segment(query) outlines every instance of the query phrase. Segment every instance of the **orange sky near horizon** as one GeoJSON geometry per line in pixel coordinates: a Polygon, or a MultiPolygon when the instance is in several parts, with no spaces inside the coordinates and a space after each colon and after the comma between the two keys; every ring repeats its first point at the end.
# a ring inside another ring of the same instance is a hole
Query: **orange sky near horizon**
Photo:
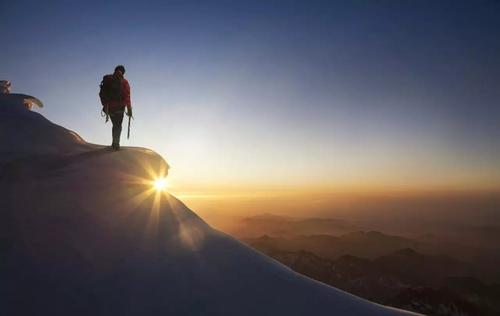
{"type": "Polygon", "coordinates": [[[366,220],[375,218],[388,220],[401,218],[437,222],[445,222],[451,225],[490,225],[500,222],[500,190],[494,191],[407,191],[387,190],[367,192],[349,192],[345,191],[329,192],[291,190],[287,191],[248,191],[244,193],[233,191],[228,193],[227,191],[204,193],[180,192],[172,188],[168,191],[179,198],[211,224],[218,225],[225,222],[230,222],[232,218],[240,218],[264,214],[273,214],[282,216],[301,217],[316,217],[366,220]]]}

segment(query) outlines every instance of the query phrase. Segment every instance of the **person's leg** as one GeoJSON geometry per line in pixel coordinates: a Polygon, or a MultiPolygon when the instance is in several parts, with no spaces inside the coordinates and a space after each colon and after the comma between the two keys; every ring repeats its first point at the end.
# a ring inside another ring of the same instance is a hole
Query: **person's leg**
{"type": "Polygon", "coordinates": [[[121,111],[115,111],[110,113],[110,118],[112,122],[113,126],[112,131],[113,142],[112,143],[113,148],[118,149],[119,149],[120,143],[120,139],[122,128],[122,124],[123,120],[124,112],[120,110],[121,111]]]}

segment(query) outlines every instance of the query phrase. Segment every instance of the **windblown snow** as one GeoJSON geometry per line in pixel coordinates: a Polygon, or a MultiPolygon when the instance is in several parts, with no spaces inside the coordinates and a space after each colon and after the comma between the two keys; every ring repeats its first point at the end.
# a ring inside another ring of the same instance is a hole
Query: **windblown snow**
{"type": "Polygon", "coordinates": [[[167,174],[168,166],[161,156],[147,149],[129,148],[116,152],[101,146],[87,143],[75,133],[52,123],[38,113],[28,110],[18,98],[5,95],[0,100],[0,315],[314,315],[409,315],[409,313],[378,305],[302,276],[220,232],[214,230],[176,198],[166,193],[156,193],[149,182],[161,173],[167,174]]]}

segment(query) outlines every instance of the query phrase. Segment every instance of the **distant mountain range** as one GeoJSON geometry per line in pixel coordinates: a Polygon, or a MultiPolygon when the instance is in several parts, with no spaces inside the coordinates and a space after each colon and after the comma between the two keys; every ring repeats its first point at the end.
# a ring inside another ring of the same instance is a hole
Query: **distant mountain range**
{"type": "Polygon", "coordinates": [[[497,241],[500,240],[500,225],[485,225],[481,226],[475,225],[457,224],[451,221],[448,223],[423,221],[412,218],[404,218],[400,217],[390,220],[386,218],[376,219],[358,219],[309,217],[311,218],[281,216],[270,214],[263,214],[235,220],[231,227],[223,227],[225,231],[239,238],[253,238],[265,235],[276,237],[288,237],[306,235],[341,235],[352,232],[367,231],[379,231],[391,235],[403,236],[411,239],[426,242],[447,244],[446,248],[459,244],[461,247],[494,249],[500,252],[500,246],[497,241]]]}
{"type": "Polygon", "coordinates": [[[430,316],[487,316],[500,315],[500,251],[494,242],[499,230],[495,227],[454,227],[442,232],[422,233],[412,237],[407,235],[401,236],[372,230],[362,231],[363,225],[353,224],[346,220],[313,218],[308,219],[276,216],[267,214],[244,219],[235,233],[241,240],[302,274],[367,299],[383,304],[414,311],[430,316]],[[453,237],[458,232],[463,232],[463,236],[453,237]]]}
{"type": "Polygon", "coordinates": [[[450,316],[461,315],[497,315],[500,311],[500,284],[486,284],[475,278],[466,276],[471,274],[471,265],[443,255],[424,255],[408,248],[399,250],[389,254],[373,259],[365,259],[349,255],[344,255],[334,260],[322,258],[309,251],[288,251],[272,250],[268,247],[262,251],[296,271],[312,278],[373,301],[430,315],[450,316]]]}
{"type": "Polygon", "coordinates": [[[453,243],[430,242],[426,242],[398,236],[388,235],[376,231],[365,232],[359,231],[338,236],[326,235],[309,235],[289,237],[272,237],[267,235],[257,238],[248,238],[242,240],[259,249],[269,251],[275,250],[284,251],[294,251],[307,250],[327,259],[336,259],[344,255],[351,255],[359,257],[373,259],[406,248],[410,248],[422,253],[430,255],[447,255],[463,261],[471,262],[475,263],[478,268],[481,267],[481,272],[478,276],[482,274],[487,278],[496,277],[495,270],[495,265],[487,268],[490,256],[492,258],[499,254],[492,251],[453,243]]]}
{"type": "Polygon", "coordinates": [[[350,255],[362,258],[374,259],[405,248],[410,248],[420,253],[428,255],[446,255],[464,262],[468,262],[475,268],[474,276],[484,280],[500,282],[500,270],[498,266],[500,259],[500,249],[498,245],[494,246],[495,239],[499,231],[494,227],[462,227],[463,234],[471,236],[471,242],[460,242],[458,238],[450,238],[451,232],[455,232],[456,227],[442,233],[422,233],[413,237],[390,234],[372,230],[365,231],[360,230],[360,226],[341,219],[303,218],[284,217],[266,214],[265,215],[246,218],[240,221],[239,226],[229,233],[243,241],[263,250],[295,251],[306,250],[324,258],[335,260],[344,255],[350,255]],[[488,235],[491,239],[488,243],[479,241],[487,239],[488,235]]]}

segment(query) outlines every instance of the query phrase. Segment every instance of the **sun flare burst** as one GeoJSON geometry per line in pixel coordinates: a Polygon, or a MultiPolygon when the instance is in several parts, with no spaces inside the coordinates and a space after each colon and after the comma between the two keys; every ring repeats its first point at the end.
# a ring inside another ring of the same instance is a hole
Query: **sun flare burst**
{"type": "Polygon", "coordinates": [[[157,179],[154,182],[154,188],[158,191],[163,191],[168,187],[168,183],[166,179],[167,178],[162,177],[157,179]]]}

